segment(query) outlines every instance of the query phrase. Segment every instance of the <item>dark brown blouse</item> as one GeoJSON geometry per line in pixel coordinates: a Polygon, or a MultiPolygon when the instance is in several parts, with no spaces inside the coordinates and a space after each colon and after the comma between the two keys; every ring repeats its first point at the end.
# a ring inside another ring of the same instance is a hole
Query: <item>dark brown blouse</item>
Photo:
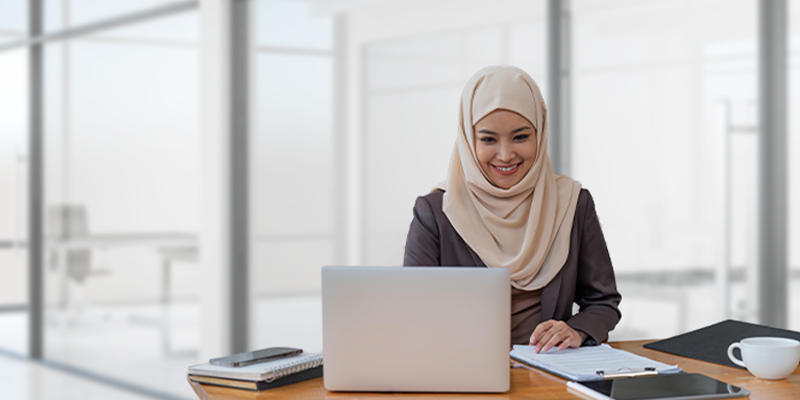
{"type": "Polygon", "coordinates": [[[542,290],[526,291],[511,287],[511,343],[514,344],[528,344],[532,332],[541,320],[541,296],[542,290]]]}
{"type": "MultiPolygon", "coordinates": [[[[614,273],[607,247],[595,209],[593,200],[588,190],[582,189],[579,196],[572,228],[569,255],[562,269],[546,286],[539,291],[541,301],[537,306],[536,293],[527,295],[512,291],[512,344],[528,344],[528,340],[536,325],[541,321],[553,319],[565,321],[569,326],[588,335],[584,344],[594,344],[606,341],[609,333],[616,325],[621,317],[618,307],[621,297],[616,288],[614,273]],[[579,312],[573,315],[573,303],[578,303],[579,312]]],[[[487,267],[478,255],[469,247],[455,230],[442,209],[443,191],[437,190],[425,196],[418,197],[413,210],[414,218],[410,226],[405,249],[404,266],[444,266],[487,267]]]]}

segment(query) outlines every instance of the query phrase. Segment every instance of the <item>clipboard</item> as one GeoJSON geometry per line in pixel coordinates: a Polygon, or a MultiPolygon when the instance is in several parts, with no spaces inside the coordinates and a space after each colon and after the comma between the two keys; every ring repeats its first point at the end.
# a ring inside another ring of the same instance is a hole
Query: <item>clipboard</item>
{"type": "Polygon", "coordinates": [[[672,366],[603,344],[599,346],[591,346],[559,350],[554,348],[545,353],[536,353],[531,346],[516,345],[509,355],[512,359],[526,366],[540,369],[568,380],[577,381],[599,381],[620,378],[627,378],[679,373],[681,369],[676,365],[672,366]]]}

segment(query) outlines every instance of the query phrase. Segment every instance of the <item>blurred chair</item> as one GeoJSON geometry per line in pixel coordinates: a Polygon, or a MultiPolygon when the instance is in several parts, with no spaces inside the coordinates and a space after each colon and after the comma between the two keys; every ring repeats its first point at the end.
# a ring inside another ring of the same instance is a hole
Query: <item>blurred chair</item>
{"type": "MultiPolygon", "coordinates": [[[[69,293],[69,280],[80,286],[84,286],[87,279],[94,276],[107,275],[110,270],[95,267],[92,262],[92,249],[73,249],[59,250],[54,246],[50,246],[48,257],[51,270],[56,270],[59,263],[63,261],[65,270],[63,279],[66,281],[59,282],[61,290],[59,305],[63,313],[71,308],[71,299],[69,293]],[[65,260],[59,258],[64,256],[65,260]]],[[[47,208],[45,230],[48,241],[55,243],[61,243],[71,240],[89,237],[88,217],[85,205],[52,205],[47,208]]],[[[85,304],[78,304],[78,310],[81,311],[85,304]]]]}

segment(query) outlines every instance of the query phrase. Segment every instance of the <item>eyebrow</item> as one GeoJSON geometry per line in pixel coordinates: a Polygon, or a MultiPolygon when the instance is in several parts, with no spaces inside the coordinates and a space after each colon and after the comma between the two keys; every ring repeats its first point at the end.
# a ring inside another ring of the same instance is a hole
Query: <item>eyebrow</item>
{"type": "MultiPolygon", "coordinates": [[[[511,134],[515,134],[525,130],[532,129],[528,126],[524,126],[516,129],[510,132],[511,134]]],[[[481,133],[493,135],[498,135],[497,133],[486,129],[482,129],[477,132],[481,133]]]]}

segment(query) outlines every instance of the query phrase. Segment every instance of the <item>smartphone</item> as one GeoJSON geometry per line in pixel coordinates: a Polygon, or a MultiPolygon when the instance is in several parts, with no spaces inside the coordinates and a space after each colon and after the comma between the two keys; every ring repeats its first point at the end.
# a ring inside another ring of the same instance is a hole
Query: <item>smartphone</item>
{"type": "Polygon", "coordinates": [[[209,362],[213,365],[233,367],[239,367],[266,361],[279,358],[288,357],[301,354],[303,350],[298,348],[276,347],[272,347],[270,348],[248,352],[240,353],[224,357],[211,359],[209,362]]]}

